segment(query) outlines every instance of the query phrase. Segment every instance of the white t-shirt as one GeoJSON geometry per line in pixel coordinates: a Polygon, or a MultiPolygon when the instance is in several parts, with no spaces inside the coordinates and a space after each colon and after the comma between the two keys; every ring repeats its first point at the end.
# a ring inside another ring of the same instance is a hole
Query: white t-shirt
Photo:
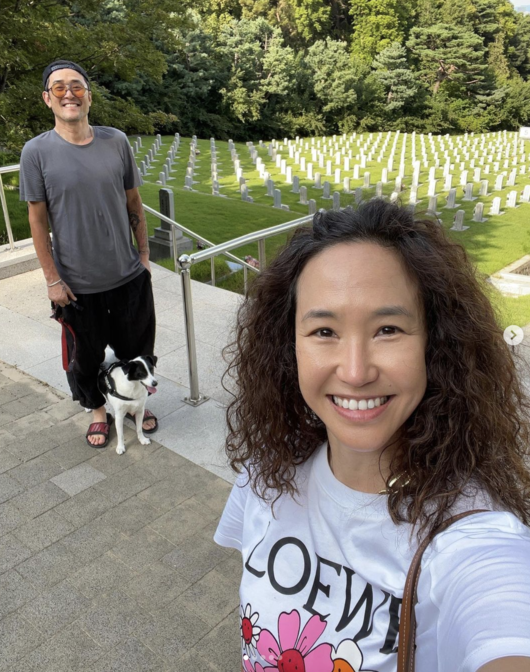
{"type": "MultiPolygon", "coordinates": [[[[241,643],[245,670],[259,672],[263,669],[285,672],[396,672],[400,606],[406,577],[417,544],[409,541],[410,525],[394,525],[388,513],[386,496],[363,493],[350,489],[336,479],[329,467],[325,445],[297,470],[298,497],[283,496],[274,506],[274,511],[252,492],[243,473],[235,484],[214,537],[218,544],[239,549],[245,566],[240,590],[241,643]]],[[[474,672],[491,660],[507,656],[530,656],[530,530],[508,512],[490,511],[461,520],[435,538],[424,554],[418,589],[416,649],[416,672],[474,672]]],[[[457,511],[492,507],[476,497],[462,499],[457,511]]]]}

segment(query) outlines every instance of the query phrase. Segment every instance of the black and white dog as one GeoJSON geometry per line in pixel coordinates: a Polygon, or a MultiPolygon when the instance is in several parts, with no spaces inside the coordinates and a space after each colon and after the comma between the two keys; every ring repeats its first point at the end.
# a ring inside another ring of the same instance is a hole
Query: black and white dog
{"type": "Polygon", "coordinates": [[[135,416],[137,435],[140,444],[145,445],[150,444],[150,439],[145,436],[142,429],[145,405],[149,393],[155,393],[158,383],[154,376],[154,368],[158,359],[154,356],[141,356],[129,361],[116,361],[101,371],[98,377],[98,386],[113,409],[115,418],[118,441],[116,450],[117,454],[123,454],[126,450],[124,442],[123,429],[123,420],[128,413],[135,416]]]}

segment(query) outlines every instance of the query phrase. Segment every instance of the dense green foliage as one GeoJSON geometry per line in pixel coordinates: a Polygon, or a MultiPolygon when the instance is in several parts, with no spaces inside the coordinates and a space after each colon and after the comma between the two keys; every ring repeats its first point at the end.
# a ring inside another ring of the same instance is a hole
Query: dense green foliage
{"type": "Polygon", "coordinates": [[[91,123],[117,126],[128,133],[170,133],[240,139],[325,134],[355,130],[402,129],[437,133],[513,129],[530,122],[530,16],[515,11],[509,0],[196,0],[2,0],[0,43],[0,146],[15,156],[26,140],[51,126],[51,113],[40,101],[42,67],[55,58],[70,58],[84,64],[95,84],[91,123]]]}

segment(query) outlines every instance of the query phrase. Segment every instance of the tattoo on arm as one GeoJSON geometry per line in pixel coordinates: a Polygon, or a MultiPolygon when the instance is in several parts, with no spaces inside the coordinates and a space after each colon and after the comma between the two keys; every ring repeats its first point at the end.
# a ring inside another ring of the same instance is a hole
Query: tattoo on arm
{"type": "Polygon", "coordinates": [[[149,254],[149,246],[148,241],[147,228],[143,211],[138,212],[134,210],[130,210],[128,213],[130,225],[137,243],[139,254],[144,255],[149,254]]]}
{"type": "Polygon", "coordinates": [[[129,219],[130,225],[135,235],[140,224],[140,218],[137,212],[133,211],[129,212],[129,219]]]}

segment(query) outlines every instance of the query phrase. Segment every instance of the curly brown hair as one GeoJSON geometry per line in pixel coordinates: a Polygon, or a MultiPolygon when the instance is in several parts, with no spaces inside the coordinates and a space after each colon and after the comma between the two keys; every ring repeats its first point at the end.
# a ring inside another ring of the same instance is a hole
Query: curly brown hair
{"type": "Polygon", "coordinates": [[[427,389],[421,402],[402,427],[401,447],[392,458],[387,484],[389,513],[395,523],[409,522],[422,534],[433,535],[459,496],[470,484],[478,484],[498,506],[514,513],[524,524],[530,523],[530,475],[524,460],[528,457],[530,432],[530,400],[517,373],[525,361],[507,345],[488,295],[492,291],[478,274],[462,246],[450,240],[438,220],[414,218],[409,209],[378,198],[361,204],[357,210],[321,211],[315,215],[312,227],[300,227],[274,261],[254,280],[249,295],[238,311],[235,342],[224,350],[229,365],[225,375],[235,380],[236,394],[227,409],[228,434],[225,447],[232,467],[237,473],[246,468],[254,491],[262,499],[276,499],[284,493],[295,494],[295,467],[305,462],[326,438],[326,427],[306,404],[299,389],[295,348],[296,287],[299,276],[309,260],[331,246],[346,242],[371,242],[396,251],[416,280],[426,319],[427,341],[426,351],[427,389]],[[405,473],[410,481],[390,485],[393,478],[405,473]]]}

